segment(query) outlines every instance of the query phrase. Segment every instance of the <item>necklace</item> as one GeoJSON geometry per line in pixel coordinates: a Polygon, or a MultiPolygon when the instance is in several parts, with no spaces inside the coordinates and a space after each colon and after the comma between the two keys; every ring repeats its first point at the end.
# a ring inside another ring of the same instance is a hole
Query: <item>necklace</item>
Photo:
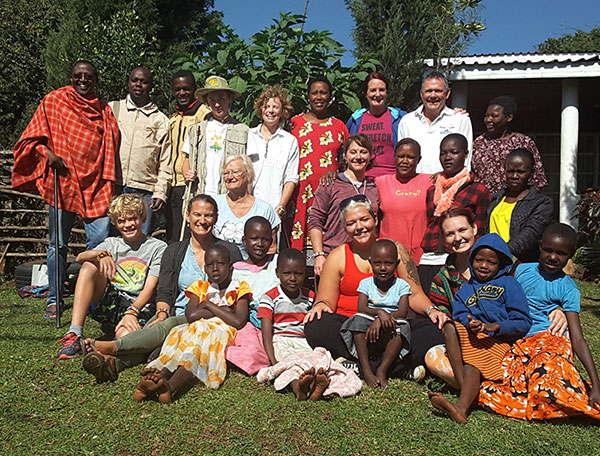
{"type": "Polygon", "coordinates": [[[344,171],[344,175],[352,185],[356,193],[359,195],[361,194],[359,190],[362,186],[363,188],[362,194],[364,195],[366,194],[366,178],[361,182],[358,181],[354,182],[344,171]]]}

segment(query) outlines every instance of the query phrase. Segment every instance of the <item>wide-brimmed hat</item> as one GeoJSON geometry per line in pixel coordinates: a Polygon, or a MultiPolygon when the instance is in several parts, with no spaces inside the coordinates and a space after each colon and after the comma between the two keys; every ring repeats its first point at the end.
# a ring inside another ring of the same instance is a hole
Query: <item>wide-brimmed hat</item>
{"type": "Polygon", "coordinates": [[[199,89],[195,92],[195,96],[199,99],[211,92],[220,91],[227,91],[233,94],[234,99],[238,98],[242,93],[229,87],[228,81],[222,77],[216,76],[209,76],[205,81],[204,87],[199,89]]]}

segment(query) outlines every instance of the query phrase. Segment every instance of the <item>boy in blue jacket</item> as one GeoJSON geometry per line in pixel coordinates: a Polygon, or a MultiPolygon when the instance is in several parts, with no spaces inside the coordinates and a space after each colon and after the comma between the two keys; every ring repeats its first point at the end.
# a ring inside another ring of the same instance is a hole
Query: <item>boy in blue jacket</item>
{"type": "Polygon", "coordinates": [[[489,380],[497,380],[503,377],[502,361],[511,343],[525,335],[532,324],[526,297],[521,286],[510,274],[513,264],[512,257],[505,242],[497,234],[493,233],[481,237],[474,245],[469,258],[471,274],[471,279],[463,285],[455,295],[453,306],[453,324],[444,329],[446,340],[446,349],[461,390],[459,401],[455,404],[448,401],[439,393],[430,393],[429,397],[433,406],[447,414],[450,418],[459,423],[466,423],[469,412],[478,395],[482,377],[489,380]]]}

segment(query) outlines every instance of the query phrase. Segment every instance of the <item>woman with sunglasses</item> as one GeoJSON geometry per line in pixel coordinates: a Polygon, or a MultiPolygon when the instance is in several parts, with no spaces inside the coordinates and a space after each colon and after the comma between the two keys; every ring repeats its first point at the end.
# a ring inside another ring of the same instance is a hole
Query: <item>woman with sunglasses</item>
{"type": "MultiPolygon", "coordinates": [[[[344,357],[343,364],[347,367],[357,369],[358,365],[349,352],[340,334],[340,328],[346,320],[357,313],[358,297],[357,287],[361,280],[374,275],[369,259],[372,248],[377,239],[377,217],[371,204],[361,196],[356,195],[345,200],[340,204],[342,221],[342,225],[351,241],[334,249],[327,258],[323,269],[315,303],[304,320],[306,337],[312,348],[320,346],[329,350],[334,358],[344,357]]],[[[415,264],[404,245],[397,244],[399,253],[399,263],[395,273],[409,284],[411,293],[409,300],[410,307],[417,315],[411,321],[411,354],[393,366],[389,372],[394,375],[408,371],[410,378],[419,379],[424,376],[423,359],[428,349],[444,342],[440,329],[449,317],[435,308],[420,286],[418,272],[415,264]]]]}
{"type": "Polygon", "coordinates": [[[329,186],[319,186],[315,194],[315,200],[308,221],[309,233],[314,253],[314,270],[316,275],[320,275],[327,256],[336,247],[350,241],[350,238],[342,226],[340,216],[341,202],[353,196],[362,197],[362,201],[370,201],[374,212],[377,213],[379,205],[379,193],[372,178],[367,178],[365,174],[372,162],[373,157],[371,140],[365,134],[357,134],[347,139],[344,145],[343,161],[347,168],[344,172],[338,174],[337,179],[329,186]]]}

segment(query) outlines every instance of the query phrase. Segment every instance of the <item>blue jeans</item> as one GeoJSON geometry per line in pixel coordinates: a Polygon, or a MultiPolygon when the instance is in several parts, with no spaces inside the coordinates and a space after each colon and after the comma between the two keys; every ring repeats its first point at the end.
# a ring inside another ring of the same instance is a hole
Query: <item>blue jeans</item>
{"type": "MultiPolygon", "coordinates": [[[[75,213],[58,209],[59,238],[59,262],[60,286],[61,296],[63,296],[66,269],[66,265],[68,242],[73,225],[76,219],[75,213]]],[[[47,260],[49,287],[49,292],[47,300],[47,305],[56,304],[57,298],[55,267],[55,237],[54,220],[55,208],[49,205],[49,236],[50,240],[47,255],[47,260]]],[[[91,250],[106,239],[108,235],[110,223],[109,218],[105,216],[96,219],[84,220],[84,224],[86,235],[86,249],[91,250]]]]}
{"type": "Polygon", "coordinates": [[[133,188],[126,186],[115,185],[115,195],[126,194],[137,194],[141,196],[146,204],[147,208],[147,217],[142,227],[143,234],[147,235],[151,235],[153,218],[153,211],[150,206],[152,202],[152,192],[133,188]]]}

